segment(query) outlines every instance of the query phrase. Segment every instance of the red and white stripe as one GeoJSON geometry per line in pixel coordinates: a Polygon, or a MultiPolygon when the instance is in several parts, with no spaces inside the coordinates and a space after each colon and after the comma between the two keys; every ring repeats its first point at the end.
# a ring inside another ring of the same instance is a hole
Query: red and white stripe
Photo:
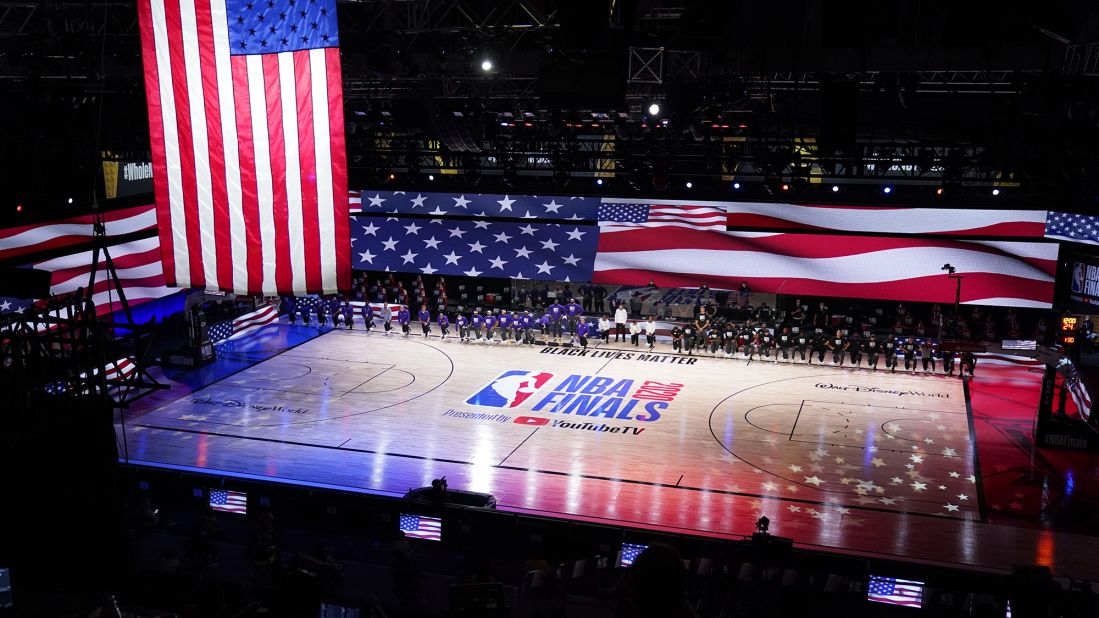
{"type": "MultiPolygon", "coordinates": [[[[110,254],[127,300],[131,306],[175,293],[180,290],[166,286],[157,237],[152,237],[109,247],[110,254]]],[[[84,251],[32,264],[34,268],[51,271],[51,295],[66,294],[89,286],[92,258],[92,251],[84,251]]],[[[122,309],[117,293],[106,269],[106,265],[101,253],[94,286],[93,301],[100,315],[122,309]]]]}
{"type": "MultiPolygon", "coordinates": [[[[124,357],[112,362],[106,364],[104,368],[105,372],[105,378],[108,383],[118,383],[124,381],[128,376],[136,371],[136,365],[132,359],[128,357],[124,357]]],[[[91,375],[98,375],[100,369],[96,368],[91,371],[91,375]]],[[[86,379],[89,373],[82,373],[80,377],[86,379]]]]}
{"type": "Polygon", "coordinates": [[[277,322],[278,318],[278,310],[276,305],[268,305],[236,318],[233,322],[232,328],[233,334],[227,339],[231,340],[247,334],[264,326],[277,322]]]}
{"type": "MultiPolygon", "coordinates": [[[[93,239],[93,215],[83,215],[50,222],[0,229],[0,260],[87,243],[93,239]]],[[[156,213],[152,204],[107,212],[103,215],[107,236],[118,236],[156,228],[156,213]]]]}
{"type": "Polygon", "coordinates": [[[348,195],[339,48],[328,48],[260,55],[229,55],[226,7],[223,0],[142,0],[138,2],[153,153],[153,175],[166,281],[173,286],[228,290],[238,293],[333,293],[350,285],[348,195]]]}
{"type": "Polygon", "coordinates": [[[825,205],[801,205],[781,203],[733,202],[727,204],[727,225],[732,229],[744,230],[761,229],[784,230],[820,230],[893,234],[915,234],[989,236],[1020,238],[1041,238],[1045,235],[1046,210],[1008,210],[905,208],[825,205]]]}
{"type": "Polygon", "coordinates": [[[962,303],[1049,308],[1052,300],[1059,248],[1054,242],[963,241],[929,238],[854,236],[744,232],[723,232],[675,227],[624,228],[617,224],[601,226],[594,276],[596,282],[645,286],[652,278],[659,287],[699,287],[705,282],[712,288],[736,289],[744,280],[757,292],[801,295],[885,299],[926,302],[954,302],[955,283],[940,270],[944,263],[952,263],[965,278],[962,287],[962,303]]]}
{"type": "Polygon", "coordinates": [[[349,191],[349,212],[354,213],[362,213],[362,204],[361,191],[349,191]]]}

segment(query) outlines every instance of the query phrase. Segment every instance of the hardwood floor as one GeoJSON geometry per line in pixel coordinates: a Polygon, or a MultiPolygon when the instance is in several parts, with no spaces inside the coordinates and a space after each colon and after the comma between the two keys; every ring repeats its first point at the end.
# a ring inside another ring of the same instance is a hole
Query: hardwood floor
{"type": "Polygon", "coordinates": [[[1091,537],[984,523],[980,468],[962,382],[954,377],[703,357],[689,358],[631,347],[587,350],[483,344],[334,330],[210,385],[149,410],[127,414],[124,430],[131,462],[399,495],[445,474],[452,487],[493,493],[503,509],[716,536],[749,535],[762,513],[771,519],[771,533],[792,538],[798,543],[872,554],[1003,569],[1020,562],[1043,562],[1078,577],[1099,577],[1089,553],[1099,546],[1091,537]]]}

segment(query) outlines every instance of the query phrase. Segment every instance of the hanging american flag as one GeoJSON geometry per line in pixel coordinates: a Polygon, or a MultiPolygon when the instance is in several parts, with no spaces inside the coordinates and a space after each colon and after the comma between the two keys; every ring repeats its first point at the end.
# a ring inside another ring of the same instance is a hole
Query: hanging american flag
{"type": "Polygon", "coordinates": [[[239,293],[330,293],[349,286],[348,205],[341,77],[335,0],[142,0],[138,1],[153,155],[153,174],[165,277],[169,285],[229,290],[239,293]]]}
{"type": "Polygon", "coordinates": [[[962,303],[1050,308],[1059,247],[1051,242],[965,241],[905,236],[857,236],[756,232],[725,232],[705,209],[713,207],[669,206],[606,204],[600,208],[600,237],[593,278],[598,283],[644,285],[651,279],[661,287],[700,287],[704,282],[712,288],[736,289],[744,281],[757,292],[952,303],[955,290],[954,281],[947,278],[940,267],[951,262],[964,277],[962,303]]]}
{"type": "Polygon", "coordinates": [[[924,584],[923,582],[870,575],[867,600],[888,604],[912,607],[922,607],[922,599],[924,584]]]}
{"type": "Polygon", "coordinates": [[[399,520],[399,529],[403,531],[406,537],[426,540],[441,541],[441,520],[438,518],[423,516],[405,514],[401,514],[399,520]]]}
{"type": "Polygon", "coordinates": [[[895,234],[920,234],[1017,238],[1041,238],[1045,232],[1046,210],[964,209],[885,207],[833,205],[801,205],[784,203],[728,202],[727,207],[727,224],[731,230],[809,230],[895,234]]]}
{"type": "Polygon", "coordinates": [[[245,514],[247,507],[247,495],[243,492],[230,491],[219,489],[211,489],[209,495],[209,505],[212,510],[240,514],[245,514]]]}

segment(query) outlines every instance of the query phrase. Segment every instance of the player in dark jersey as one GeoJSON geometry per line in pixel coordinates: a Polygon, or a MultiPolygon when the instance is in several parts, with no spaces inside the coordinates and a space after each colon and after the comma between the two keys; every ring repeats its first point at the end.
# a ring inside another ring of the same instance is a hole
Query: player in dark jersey
{"type": "Polygon", "coordinates": [[[844,354],[847,348],[847,342],[841,331],[837,330],[834,337],[830,338],[826,344],[828,348],[832,353],[832,361],[833,365],[839,364],[841,367],[844,359],[844,354]]]}
{"type": "Polygon", "coordinates": [[[955,354],[953,350],[942,349],[942,356],[944,373],[948,375],[952,375],[955,367],[955,354]]]}
{"type": "Polygon", "coordinates": [[[876,370],[880,351],[880,346],[875,334],[871,333],[865,345],[868,361],[868,365],[872,370],[876,370]]]}
{"type": "Polygon", "coordinates": [[[374,310],[370,302],[365,302],[362,311],[363,318],[365,327],[368,333],[371,331],[374,326],[374,310]]]}
{"type": "Polygon", "coordinates": [[[920,352],[923,372],[927,372],[929,367],[933,374],[936,370],[936,363],[934,346],[930,340],[925,340],[920,347],[920,352]]]}
{"type": "MultiPolygon", "coordinates": [[[[683,334],[682,330],[678,324],[675,324],[671,332],[673,352],[679,352],[682,350],[683,340],[683,334]]],[[[606,342],[606,333],[604,336],[606,342]]]]}
{"type": "Polygon", "coordinates": [[[848,347],[851,363],[856,368],[860,367],[863,353],[863,349],[864,343],[857,334],[852,334],[848,343],[848,347]]]}
{"type": "Polygon", "coordinates": [[[901,347],[901,350],[905,358],[905,369],[914,373],[916,366],[916,357],[917,345],[913,338],[909,338],[901,347]]]}
{"type": "Polygon", "coordinates": [[[793,338],[789,327],[784,327],[782,332],[778,336],[778,346],[782,356],[782,359],[788,361],[791,348],[793,344],[793,338]]]}
{"type": "Polygon", "coordinates": [[[894,336],[890,335],[883,346],[883,354],[885,358],[885,367],[891,371],[889,372],[895,372],[897,360],[898,349],[897,342],[894,336]]]}
{"type": "Polygon", "coordinates": [[[734,322],[728,320],[724,326],[722,333],[722,341],[725,357],[732,357],[737,351],[739,335],[738,330],[734,322]]]}
{"type": "Polygon", "coordinates": [[[696,333],[694,325],[690,322],[684,323],[683,332],[683,343],[684,351],[689,355],[693,355],[693,350],[696,343],[696,333]]]}
{"type": "Polygon", "coordinates": [[[812,344],[812,337],[806,332],[804,328],[800,328],[796,338],[796,342],[797,350],[800,356],[801,361],[806,362],[806,352],[810,352],[809,361],[811,364],[812,344]]]}

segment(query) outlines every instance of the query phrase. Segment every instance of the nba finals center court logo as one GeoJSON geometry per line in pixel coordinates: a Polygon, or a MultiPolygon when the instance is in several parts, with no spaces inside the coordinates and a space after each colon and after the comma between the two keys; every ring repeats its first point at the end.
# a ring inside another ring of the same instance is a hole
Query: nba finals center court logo
{"type": "Polygon", "coordinates": [[[552,373],[521,370],[511,370],[505,372],[493,380],[466,400],[467,404],[486,407],[507,408],[514,408],[519,406],[544,385],[554,377],[552,373]]]}

